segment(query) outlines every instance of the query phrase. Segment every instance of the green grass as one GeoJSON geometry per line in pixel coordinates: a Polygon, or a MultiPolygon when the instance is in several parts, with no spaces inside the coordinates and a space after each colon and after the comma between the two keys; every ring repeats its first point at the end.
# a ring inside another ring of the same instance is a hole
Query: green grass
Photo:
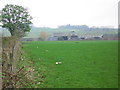
{"type": "Polygon", "coordinates": [[[23,45],[23,49],[26,53],[25,57],[28,58],[24,61],[27,62],[32,62],[31,66],[35,69],[35,73],[34,76],[38,77],[37,82],[43,81],[41,84],[33,84],[34,87],[43,88],[117,88],[118,86],[118,46],[117,41],[42,41],[38,42],[27,42],[24,44],[23,45]],[[58,65],[57,65],[54,63],[58,61],[61,61],[62,63],[58,65]],[[40,78],[40,75],[44,76],[44,78],[40,78]]]}

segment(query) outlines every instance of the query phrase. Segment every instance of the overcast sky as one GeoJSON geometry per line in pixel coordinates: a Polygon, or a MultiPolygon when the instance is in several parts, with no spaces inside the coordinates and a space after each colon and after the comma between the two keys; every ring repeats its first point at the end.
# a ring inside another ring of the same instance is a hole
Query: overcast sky
{"type": "Polygon", "coordinates": [[[41,27],[50,27],[54,28],[60,25],[70,24],[73,25],[87,25],[91,27],[92,26],[99,26],[97,27],[104,26],[110,26],[117,27],[118,25],[118,1],[120,0],[0,0],[0,9],[5,6],[4,5],[8,4],[12,4],[21,5],[24,7],[27,7],[30,13],[33,17],[32,23],[33,21],[34,26],[41,27]]]}

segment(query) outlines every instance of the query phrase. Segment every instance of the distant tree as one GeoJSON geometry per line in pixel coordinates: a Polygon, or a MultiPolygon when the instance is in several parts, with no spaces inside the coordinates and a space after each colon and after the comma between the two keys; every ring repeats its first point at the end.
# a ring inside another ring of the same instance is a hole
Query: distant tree
{"type": "Polygon", "coordinates": [[[45,40],[47,38],[47,34],[44,32],[40,32],[39,40],[45,40]]]}
{"type": "Polygon", "coordinates": [[[1,23],[2,21],[2,26],[3,28],[7,28],[9,31],[12,37],[13,36],[21,37],[25,36],[25,32],[29,32],[30,30],[30,24],[32,24],[31,20],[32,18],[28,12],[27,9],[21,6],[9,4],[8,6],[8,4],[2,9],[1,13],[1,17],[2,17],[0,21],[1,23]]]}

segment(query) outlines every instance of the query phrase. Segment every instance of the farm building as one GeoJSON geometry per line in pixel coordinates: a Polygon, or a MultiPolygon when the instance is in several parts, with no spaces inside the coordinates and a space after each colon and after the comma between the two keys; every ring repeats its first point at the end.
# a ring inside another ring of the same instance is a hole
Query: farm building
{"type": "Polygon", "coordinates": [[[62,40],[67,40],[71,41],[80,40],[102,40],[105,35],[99,35],[101,34],[97,35],[90,35],[88,34],[80,36],[74,31],[76,30],[72,30],[69,32],[65,33],[61,32],[53,33],[54,34],[47,39],[51,41],[55,41],[59,40],[57,41],[62,40]]]}
{"type": "Polygon", "coordinates": [[[61,36],[57,38],[59,39],[57,40],[68,40],[68,36],[61,36]]]}
{"type": "Polygon", "coordinates": [[[94,36],[93,38],[96,40],[101,40],[103,36],[94,36]]]}
{"type": "Polygon", "coordinates": [[[49,41],[53,41],[62,40],[68,40],[68,38],[67,33],[53,33],[53,35],[48,38],[49,41]]]}
{"type": "Polygon", "coordinates": [[[75,31],[76,30],[71,30],[68,34],[69,40],[79,40],[79,38],[75,31]]]}
{"type": "Polygon", "coordinates": [[[85,40],[87,38],[85,37],[80,37],[80,40],[85,40]]]}
{"type": "Polygon", "coordinates": [[[79,40],[79,37],[77,35],[73,35],[69,37],[71,38],[68,40],[79,40]]]}
{"type": "Polygon", "coordinates": [[[73,31],[71,31],[68,33],[63,33],[61,32],[55,33],[54,32],[52,36],[47,39],[51,41],[52,39],[52,41],[61,40],[79,40],[79,38],[75,31],[71,30],[73,31]]]}
{"type": "Polygon", "coordinates": [[[22,38],[21,41],[34,41],[34,38],[22,38]]]}
{"type": "Polygon", "coordinates": [[[118,34],[104,34],[102,39],[105,40],[118,40],[118,34]]]}
{"type": "Polygon", "coordinates": [[[87,35],[79,37],[81,41],[82,40],[101,40],[103,37],[103,35],[87,35]]]}
{"type": "Polygon", "coordinates": [[[97,36],[93,35],[95,36],[90,36],[86,37],[86,40],[102,40],[103,36],[104,35],[95,35],[97,36]]]}
{"type": "Polygon", "coordinates": [[[58,39],[58,37],[54,36],[53,37],[49,37],[48,40],[51,41],[57,41],[58,39]]]}

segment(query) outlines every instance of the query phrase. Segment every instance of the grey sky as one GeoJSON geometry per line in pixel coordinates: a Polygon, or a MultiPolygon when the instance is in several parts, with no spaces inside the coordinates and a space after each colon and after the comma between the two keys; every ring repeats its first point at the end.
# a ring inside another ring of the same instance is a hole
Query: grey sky
{"type": "Polygon", "coordinates": [[[34,25],[40,27],[56,27],[60,25],[68,24],[77,25],[81,25],[85,24],[91,26],[112,26],[117,27],[118,25],[118,1],[120,0],[0,0],[0,9],[5,6],[3,5],[10,4],[14,4],[21,5],[28,8],[29,10],[29,11],[33,17],[33,21],[32,19],[34,25]]]}

